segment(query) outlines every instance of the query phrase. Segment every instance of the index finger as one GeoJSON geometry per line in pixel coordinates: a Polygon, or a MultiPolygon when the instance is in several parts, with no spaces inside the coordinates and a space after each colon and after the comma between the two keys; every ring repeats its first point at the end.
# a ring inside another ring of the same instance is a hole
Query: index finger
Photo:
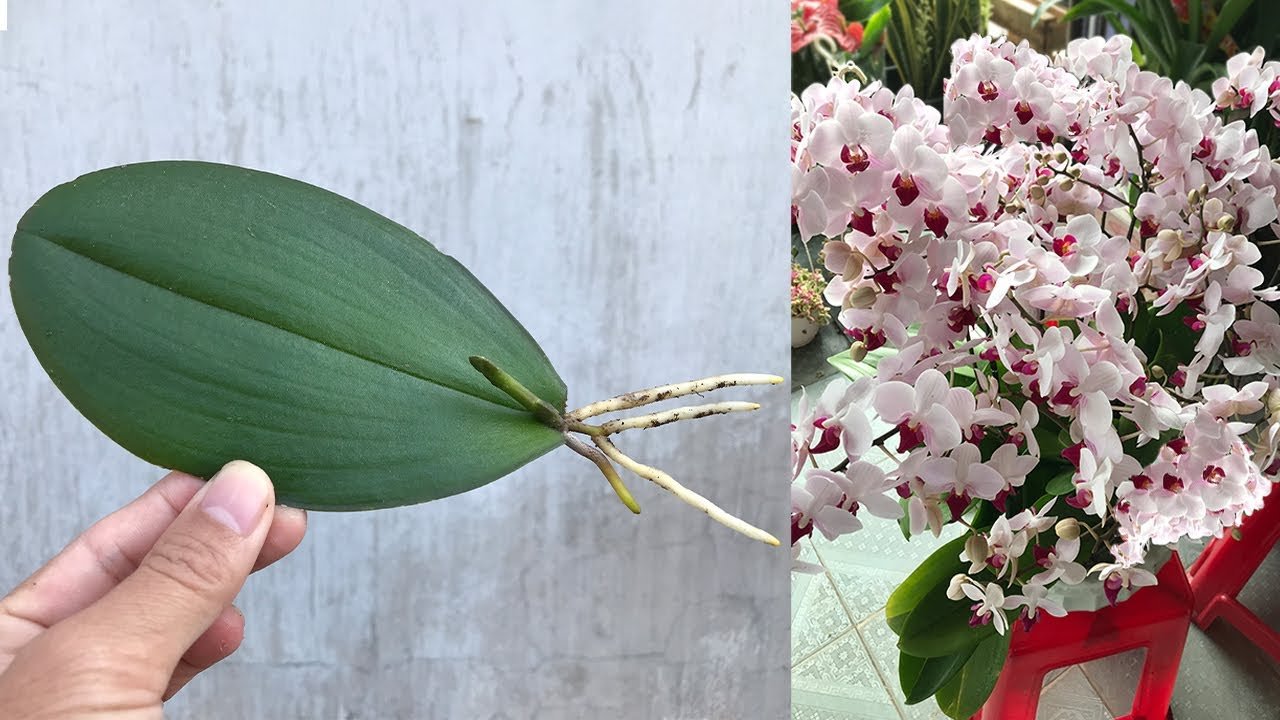
{"type": "Polygon", "coordinates": [[[177,471],[168,474],[131,503],[100,520],[66,546],[60,553],[0,601],[0,611],[46,628],[81,610],[99,599],[135,570],[141,559],[201,487],[203,480],[177,471]]]}
{"type": "MultiPolygon", "coordinates": [[[[74,540],[47,564],[22,583],[8,596],[0,599],[0,614],[7,614],[46,629],[94,603],[136,570],[141,560],[204,484],[204,480],[175,470],[164,477],[131,503],[100,520],[74,540]]],[[[273,563],[296,548],[304,535],[307,523],[306,513],[300,509],[277,507],[265,544],[253,569],[257,571],[273,563]]]]}

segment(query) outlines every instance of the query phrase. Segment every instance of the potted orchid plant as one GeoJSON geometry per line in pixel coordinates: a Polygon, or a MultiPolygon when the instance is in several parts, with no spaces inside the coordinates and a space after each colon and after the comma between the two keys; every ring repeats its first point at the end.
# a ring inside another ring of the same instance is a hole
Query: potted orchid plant
{"type": "Polygon", "coordinates": [[[830,321],[830,311],[824,300],[824,293],[827,284],[820,269],[807,269],[793,262],[791,273],[791,306],[792,348],[803,347],[817,337],[817,332],[830,321]]]}
{"type": "Polygon", "coordinates": [[[1051,59],[1021,44],[975,37],[955,42],[942,113],[918,100],[909,86],[898,92],[838,77],[792,98],[793,211],[802,239],[826,238],[827,298],[837,305],[855,357],[892,349],[868,375],[831,384],[819,398],[805,398],[793,427],[792,540],[854,532],[869,515],[898,519],[907,537],[959,525],[965,532],[925,561],[891,596],[885,616],[900,640],[903,689],[910,703],[934,697],[950,718],[968,718],[986,701],[1006,656],[1010,626],[1065,613],[1063,590],[1095,582],[1100,602],[1120,602],[1136,587],[1154,584],[1157,549],[1185,538],[1221,537],[1262,505],[1280,468],[1280,317],[1272,306],[1280,292],[1258,266],[1263,246],[1276,243],[1280,171],[1255,129],[1280,117],[1280,65],[1255,54],[1233,57],[1210,95],[1135,66],[1129,37],[1079,39],[1051,59]]]}

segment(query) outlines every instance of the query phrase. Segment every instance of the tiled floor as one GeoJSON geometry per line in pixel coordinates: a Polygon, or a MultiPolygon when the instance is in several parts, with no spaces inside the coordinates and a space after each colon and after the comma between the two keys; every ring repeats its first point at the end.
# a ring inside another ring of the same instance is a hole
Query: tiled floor
{"type": "MultiPolygon", "coordinates": [[[[895,586],[938,545],[955,536],[955,529],[937,541],[927,536],[905,541],[895,523],[869,517],[863,530],[830,542],[821,537],[803,541],[802,559],[822,565],[827,572],[817,575],[792,575],[792,720],[946,720],[931,700],[907,707],[898,684],[896,638],[884,623],[883,606],[895,586]]],[[[1280,720],[1280,669],[1229,626],[1220,622],[1205,633],[1192,626],[1172,710],[1177,720],[1280,720]]],[[[1038,718],[1053,720],[1107,720],[1127,713],[1143,659],[1142,650],[1070,668],[1049,677],[1041,702],[1038,718]]],[[[1276,550],[1240,595],[1240,599],[1274,627],[1280,628],[1280,549],[1276,550]]],[[[1179,550],[1188,564],[1202,547],[1185,543],[1179,550]]],[[[810,393],[820,392],[825,381],[810,386],[810,393]]]]}

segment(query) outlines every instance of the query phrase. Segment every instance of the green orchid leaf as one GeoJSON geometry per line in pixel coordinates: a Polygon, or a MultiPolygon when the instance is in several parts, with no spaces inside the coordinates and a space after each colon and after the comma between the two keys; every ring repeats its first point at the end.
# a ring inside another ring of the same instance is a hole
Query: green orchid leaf
{"type": "Polygon", "coordinates": [[[899,498],[899,503],[903,513],[897,522],[900,530],[905,540],[909,542],[912,537],[909,504],[909,498],[899,498]]]}
{"type": "Polygon", "coordinates": [[[1002,634],[991,634],[976,646],[962,668],[936,692],[936,699],[940,709],[952,720],[968,720],[981,709],[993,690],[1008,656],[1011,631],[1002,634]]]}
{"type": "MultiPolygon", "coordinates": [[[[1150,356],[1150,364],[1161,366],[1167,374],[1172,374],[1179,364],[1188,364],[1194,356],[1194,348],[1200,336],[1188,326],[1184,320],[1188,316],[1194,316],[1195,312],[1184,305],[1168,314],[1161,316],[1153,315],[1149,322],[1156,350],[1150,356]]],[[[1148,351],[1147,347],[1140,346],[1144,351],[1148,351]]]]}
{"type": "Polygon", "coordinates": [[[1069,467],[1056,474],[1046,485],[1043,491],[1052,496],[1060,496],[1069,494],[1073,492],[1075,488],[1074,477],[1075,473],[1073,469],[1069,467]]]}
{"type": "Polygon", "coordinates": [[[1225,0],[1205,44],[1210,48],[1217,48],[1222,41],[1232,30],[1245,12],[1253,4],[1254,0],[1225,0]]]}
{"type": "Polygon", "coordinates": [[[877,47],[891,18],[891,7],[886,3],[868,17],[864,27],[863,42],[863,48],[873,48],[877,47]]]}
{"type": "Polygon", "coordinates": [[[1039,447],[1042,460],[1041,464],[1060,461],[1062,451],[1070,445],[1069,437],[1064,438],[1058,425],[1052,422],[1042,420],[1032,429],[1039,447]]]}
{"type": "Polygon", "coordinates": [[[934,658],[919,658],[905,654],[900,654],[899,663],[899,679],[907,705],[914,705],[931,697],[961,671],[977,646],[975,645],[953,654],[934,658]]]}
{"type": "Polygon", "coordinates": [[[900,634],[909,616],[925,597],[927,593],[941,583],[945,592],[945,586],[955,574],[962,572],[965,568],[959,556],[964,547],[964,537],[959,537],[938,548],[907,577],[891,595],[887,602],[885,612],[887,621],[891,629],[900,634]]]}
{"type": "Polygon", "coordinates": [[[977,530],[986,532],[1002,514],[994,505],[991,501],[980,501],[969,523],[977,530]]]}
{"type": "Polygon", "coordinates": [[[129,165],[95,172],[55,188],[40,198],[19,222],[10,261],[11,292],[19,322],[40,363],[74,406],[109,437],[148,462],[206,477],[236,457],[256,463],[271,475],[281,503],[329,511],[380,508],[438,499],[491,482],[563,443],[563,437],[471,366],[470,356],[484,356],[557,412],[565,409],[566,387],[534,339],[470,272],[408,229],[331,192],[277,175],[218,164],[178,161],[129,165]]]}
{"type": "Polygon", "coordinates": [[[1082,0],[1070,8],[1063,16],[1062,21],[1067,22],[1091,15],[1107,15],[1110,23],[1121,31],[1125,31],[1125,23],[1144,54],[1151,58],[1160,68],[1169,68],[1170,62],[1159,44],[1161,31],[1156,27],[1155,22],[1131,3],[1124,0],[1082,0]],[[1119,17],[1123,17],[1124,23],[1118,21],[1119,17]]]}

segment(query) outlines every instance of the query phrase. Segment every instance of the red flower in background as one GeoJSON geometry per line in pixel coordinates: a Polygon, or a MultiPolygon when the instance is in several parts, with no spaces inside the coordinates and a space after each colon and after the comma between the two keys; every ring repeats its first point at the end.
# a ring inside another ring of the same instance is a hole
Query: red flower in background
{"type": "Polygon", "coordinates": [[[829,37],[845,52],[854,52],[860,47],[863,37],[863,25],[859,22],[847,23],[839,8],[836,0],[792,0],[791,51],[794,53],[809,45],[819,36],[829,37]]]}

